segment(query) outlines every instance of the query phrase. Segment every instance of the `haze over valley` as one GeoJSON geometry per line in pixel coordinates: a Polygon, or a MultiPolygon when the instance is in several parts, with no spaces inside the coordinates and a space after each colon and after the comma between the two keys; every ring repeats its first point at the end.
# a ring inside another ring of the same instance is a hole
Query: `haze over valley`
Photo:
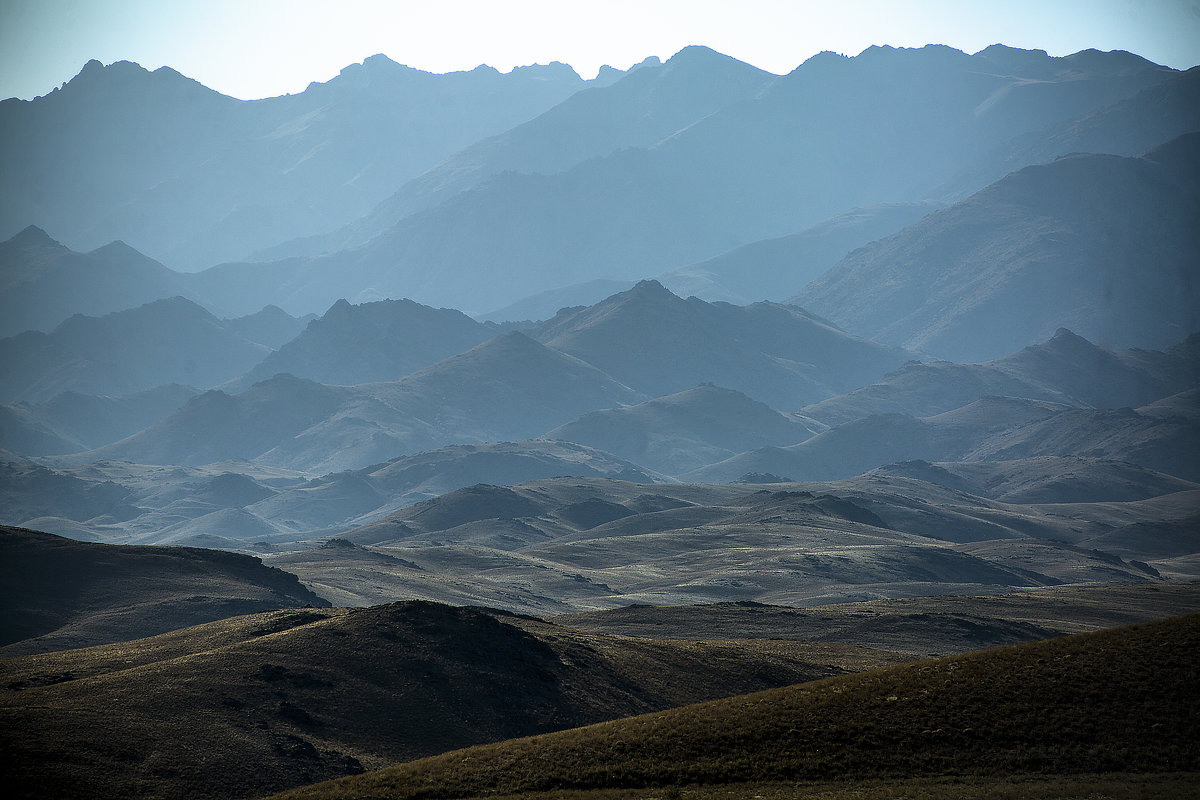
{"type": "Polygon", "coordinates": [[[1200,67],[1173,69],[1121,49],[1060,55],[997,44],[972,52],[936,44],[815,55],[779,75],[698,44],[585,79],[566,63],[434,74],[376,54],[297,94],[239,101],[168,68],[94,61],[46,96],[0,101],[0,480],[2,737],[20,797],[453,797],[575,790],[583,796],[713,796],[719,787],[773,798],[862,786],[981,797],[998,788],[1030,796],[1182,797],[1198,773],[1194,664],[1200,575],[1200,67]]]}

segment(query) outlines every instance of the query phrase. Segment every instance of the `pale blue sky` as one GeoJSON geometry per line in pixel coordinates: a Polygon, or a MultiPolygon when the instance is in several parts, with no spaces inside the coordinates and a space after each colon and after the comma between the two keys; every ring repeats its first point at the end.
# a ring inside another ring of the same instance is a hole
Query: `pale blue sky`
{"type": "Polygon", "coordinates": [[[87,60],[131,60],[151,69],[167,65],[224,93],[247,99],[302,91],[309,82],[329,80],[343,67],[381,51],[400,63],[436,72],[470,69],[484,62],[505,71],[519,65],[564,60],[588,78],[605,62],[623,69],[651,54],[666,58],[688,44],[702,44],[772,72],[785,73],[821,49],[853,55],[875,43],[906,47],[941,42],[972,53],[996,42],[1063,55],[1086,48],[1124,49],[1179,69],[1200,64],[1200,0],[737,0],[495,0],[425,1],[345,0],[0,0],[0,97],[42,95],[74,76],[87,60]]]}

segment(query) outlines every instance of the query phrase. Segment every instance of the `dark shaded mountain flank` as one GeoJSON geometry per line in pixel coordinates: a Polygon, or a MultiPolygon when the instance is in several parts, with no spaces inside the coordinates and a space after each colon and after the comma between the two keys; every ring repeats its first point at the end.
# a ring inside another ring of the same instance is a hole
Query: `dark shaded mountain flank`
{"type": "Polygon", "coordinates": [[[1200,385],[1200,334],[1160,351],[1134,349],[1115,352],[1093,344],[1065,329],[1060,329],[1049,340],[979,365],[932,361],[910,363],[870,384],[801,409],[803,414],[832,426],[874,414],[901,413],[922,417],[949,411],[988,395],[1012,396],[1092,408],[1137,407],[1200,385]]]}
{"type": "MultiPolygon", "coordinates": [[[[609,790],[616,774],[627,791],[710,787],[742,795],[811,789],[845,793],[866,787],[886,793],[931,789],[930,796],[960,796],[964,786],[984,787],[977,797],[1013,788],[1018,776],[1061,776],[1060,788],[1102,764],[1113,781],[1123,784],[1130,776],[1196,771],[1200,763],[1194,743],[1200,731],[1194,711],[1200,701],[1194,675],[1194,648],[1200,644],[1200,614],[921,662],[708,703],[616,722],[451,753],[285,793],[280,798],[423,797],[433,785],[446,796],[516,795],[551,790],[609,790]],[[932,775],[960,778],[949,790],[931,780],[932,775]]],[[[1172,781],[1176,790],[1188,792],[1189,778],[1172,781]]]]}
{"type": "Polygon", "coordinates": [[[551,347],[587,361],[631,387],[652,396],[674,393],[708,382],[744,393],[775,408],[793,408],[804,404],[804,398],[822,398],[855,387],[903,362],[908,354],[857,338],[798,308],[767,303],[740,307],[722,303],[707,303],[696,298],[682,300],[651,279],[587,308],[563,309],[558,315],[530,330],[530,335],[551,347]]]}
{"type": "Polygon", "coordinates": [[[326,230],[359,217],[405,182],[462,147],[528,120],[587,85],[566,64],[520,67],[504,75],[485,65],[471,71],[437,75],[402,66],[378,54],[299,94],[246,102],[220,95],[166,67],[150,72],[125,60],[105,66],[94,60],[62,88],[29,102],[10,98],[0,105],[0,128],[6,143],[0,187],[0,235],[9,236],[32,221],[53,231],[72,247],[90,249],[117,237],[173,267],[193,269],[248,255],[251,251],[318,230],[326,230]]]}
{"type": "Polygon", "coordinates": [[[257,611],[300,606],[323,606],[328,604],[303,586],[295,576],[262,564],[258,558],[219,551],[184,548],[124,546],[80,542],[40,532],[0,526],[3,604],[6,612],[0,637],[5,655],[45,652],[140,638],[191,625],[257,611]]]}
{"type": "Polygon", "coordinates": [[[736,391],[708,384],[624,408],[591,412],[545,434],[547,438],[568,440],[607,451],[667,474],[678,475],[744,451],[770,445],[787,445],[803,441],[826,426],[778,412],[736,391]]]}
{"type": "Polygon", "coordinates": [[[249,797],[473,744],[538,733],[904,661],[903,657],[853,647],[765,641],[695,642],[636,640],[593,634],[486,609],[408,602],[351,611],[314,609],[258,613],[177,631],[128,646],[120,645],[4,661],[0,707],[4,748],[15,755],[9,786],[19,796],[53,794],[66,798],[129,796],[141,792],[164,798],[249,797]],[[64,721],[79,713],[102,715],[111,725],[79,725],[64,721]],[[146,761],[159,767],[147,775],[146,761]]]}
{"type": "Polygon", "coordinates": [[[344,385],[395,380],[441,360],[469,349],[496,335],[498,330],[476,322],[460,312],[450,309],[435,309],[406,300],[386,300],[356,305],[340,300],[296,336],[225,388],[238,390],[282,372],[322,383],[344,385]]]}
{"type": "Polygon", "coordinates": [[[358,248],[311,258],[229,266],[197,276],[195,285],[222,297],[237,294],[253,311],[270,301],[294,313],[322,309],[339,296],[356,300],[366,290],[481,314],[545,290],[595,279],[636,279],[713,257],[752,242],[790,234],[856,207],[940,197],[940,186],[1015,137],[1104,107],[1177,74],[1125,53],[1090,54],[1054,60],[1036,52],[1024,59],[996,59],[995,52],[970,56],[947,47],[931,46],[915,50],[872,48],[852,59],[824,52],[747,98],[730,104],[649,147],[627,147],[551,175],[506,171],[403,219],[358,248]]]}
{"type": "Polygon", "coordinates": [[[1175,139],[1136,158],[1079,154],[1018,171],[961,202],[937,212],[897,234],[855,252],[792,299],[858,334],[954,360],[975,361],[993,358],[1048,337],[1060,326],[1108,347],[1165,348],[1199,329],[1200,234],[1194,222],[1200,215],[1200,136],[1200,132],[1175,139]]]}
{"type": "Polygon", "coordinates": [[[203,308],[180,296],[148,303],[144,306],[99,317],[73,316],[48,333],[31,331],[0,340],[0,398],[6,402],[21,401],[40,402],[65,391],[103,395],[125,395],[172,383],[206,388],[232,378],[265,357],[269,350],[265,346],[244,339],[203,308]]]}
{"type": "Polygon", "coordinates": [[[60,244],[39,228],[30,226],[0,245],[0,337],[9,337],[28,330],[49,332],[75,314],[98,316],[139,306],[165,297],[184,296],[198,300],[178,274],[121,242],[114,242],[86,253],[76,252],[60,244]]]}

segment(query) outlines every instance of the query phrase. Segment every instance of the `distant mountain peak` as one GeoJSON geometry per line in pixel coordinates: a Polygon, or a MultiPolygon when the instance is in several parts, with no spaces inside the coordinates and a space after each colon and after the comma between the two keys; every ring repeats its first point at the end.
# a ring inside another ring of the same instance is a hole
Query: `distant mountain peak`
{"type": "Polygon", "coordinates": [[[1090,345],[1084,337],[1079,336],[1065,327],[1059,327],[1055,332],[1049,341],[1052,342],[1071,342],[1073,343],[1084,342],[1090,345]]]}
{"type": "Polygon", "coordinates": [[[705,45],[690,45],[681,49],[667,60],[667,65],[685,62],[697,62],[735,60],[705,45]]]}
{"type": "Polygon", "coordinates": [[[333,303],[323,316],[327,319],[349,315],[352,311],[353,307],[346,298],[340,298],[333,303]]]}
{"type": "Polygon", "coordinates": [[[616,296],[622,296],[634,298],[643,298],[680,299],[658,281],[654,279],[640,280],[634,287],[616,296]]]}
{"type": "Polygon", "coordinates": [[[106,66],[95,58],[86,63],[79,73],[58,90],[73,94],[110,93],[109,97],[124,97],[130,94],[136,94],[139,100],[145,101],[142,94],[148,86],[168,87],[172,91],[180,91],[216,97],[225,97],[219,93],[169,67],[164,66],[151,71],[135,62],[124,60],[114,62],[106,66]]]}
{"type": "Polygon", "coordinates": [[[1103,352],[1104,349],[1064,327],[1059,327],[1049,339],[1029,346],[1007,358],[1016,357],[1021,352],[1032,352],[1053,353],[1077,357],[1085,353],[1103,352]]]}
{"type": "Polygon", "coordinates": [[[9,240],[6,244],[23,247],[54,247],[66,249],[63,245],[52,238],[42,229],[35,225],[29,225],[9,240]]]}
{"type": "Polygon", "coordinates": [[[1013,47],[999,43],[995,43],[975,53],[974,55],[985,55],[989,56],[1010,55],[1022,55],[1035,56],[1043,58],[1049,58],[1048,54],[1045,50],[1037,49],[1026,49],[1013,47]]]}
{"type": "Polygon", "coordinates": [[[109,261],[124,261],[132,259],[149,259],[145,255],[122,240],[115,240],[96,249],[87,254],[109,261]]]}
{"type": "Polygon", "coordinates": [[[392,68],[400,65],[386,55],[381,53],[377,53],[364,59],[361,66],[369,68],[392,68]]]}

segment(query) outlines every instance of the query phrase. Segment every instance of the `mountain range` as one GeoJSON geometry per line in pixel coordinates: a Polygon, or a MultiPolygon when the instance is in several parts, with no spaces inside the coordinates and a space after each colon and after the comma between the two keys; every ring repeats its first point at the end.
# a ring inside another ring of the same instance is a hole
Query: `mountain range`
{"type": "Polygon", "coordinates": [[[887,343],[956,360],[981,360],[997,357],[1052,333],[1048,320],[1110,347],[1167,347],[1198,328],[1195,278],[1200,272],[1200,236],[1193,221],[1200,215],[1200,134],[1189,134],[1133,158],[1092,154],[1072,156],[1020,170],[954,206],[939,211],[900,232],[853,253],[801,291],[793,301],[857,333],[887,343]]]}
{"type": "MultiPolygon", "coordinates": [[[[222,298],[239,294],[248,307],[229,309],[242,314],[274,302],[292,313],[316,311],[339,297],[361,302],[370,291],[483,313],[538,291],[596,278],[630,279],[677,268],[765,238],[793,233],[851,208],[879,203],[939,199],[938,187],[984,162],[1006,141],[1096,112],[1178,75],[1127,54],[1082,53],[1062,59],[993,47],[972,56],[947,48],[929,47],[917,50],[871,49],[852,59],[825,53],[648,145],[628,147],[559,167],[554,173],[502,171],[429,207],[421,207],[360,239],[354,249],[261,264],[222,265],[197,277],[197,290],[222,298]],[[888,130],[892,138],[869,133],[888,130]]],[[[652,70],[690,70],[692,82],[727,86],[729,73],[744,74],[744,68],[711,51],[686,50],[661,67],[644,67],[614,86],[592,90],[591,104],[610,101],[621,107],[606,113],[622,120],[628,99],[619,86],[652,70]]],[[[1182,133],[1174,122],[1164,127],[1160,141],[1182,133]]],[[[521,147],[517,134],[506,146],[521,147]]],[[[569,124],[560,137],[572,140],[569,124]]]]}
{"type": "Polygon", "coordinates": [[[375,55],[298,94],[247,102],[226,97],[170,70],[94,62],[49,96],[0,105],[0,582],[0,746],[19,797],[246,797],[293,789],[305,796],[464,796],[572,791],[587,799],[757,796],[1185,796],[1196,764],[1193,673],[1200,566],[1200,69],[1171,70],[1124,51],[1059,56],[995,45],[972,54],[935,45],[819,54],[779,76],[700,46],[584,80],[565,64],[432,75],[375,55]]]}
{"type": "MultiPolygon", "coordinates": [[[[485,65],[471,71],[437,75],[406,67],[378,54],[301,93],[254,101],[240,101],[211,90],[167,67],[151,72],[125,60],[105,66],[94,60],[61,88],[32,101],[6,100],[0,108],[0,125],[5,141],[0,227],[12,233],[35,221],[74,247],[91,249],[117,237],[175,268],[194,269],[238,257],[310,231],[331,228],[365,213],[402,183],[482,137],[497,134],[548,109],[588,84],[564,64],[519,68],[505,75],[485,65]]],[[[600,83],[620,75],[610,69],[600,83]]]]}
{"type": "MultiPolygon", "coordinates": [[[[4,440],[24,454],[62,452],[51,469],[12,455],[15,481],[4,504],[6,521],[104,540],[206,543],[238,549],[298,540],[351,527],[439,493],[479,482],[502,485],[569,474],[628,478],[636,482],[830,480],[897,462],[1011,462],[1048,457],[1094,461],[1103,457],[1189,481],[1200,478],[1190,442],[1197,437],[1196,380],[1195,337],[1165,351],[1108,351],[1062,329],[1048,341],[986,363],[910,362],[869,384],[789,413],[779,411],[736,390],[705,382],[678,393],[650,399],[657,386],[624,376],[647,392],[639,392],[591,365],[514,330],[395,381],[335,387],[283,373],[236,393],[171,388],[117,399],[66,393],[42,404],[6,406],[4,440]],[[204,466],[210,476],[231,472],[263,496],[218,502],[195,496],[196,477],[156,465],[204,466]],[[80,512],[69,498],[86,490],[111,495],[99,486],[126,487],[123,512],[80,512]],[[110,439],[140,422],[147,427],[124,439],[85,450],[82,439],[110,439]],[[84,482],[56,504],[57,485],[84,482]],[[142,476],[161,474],[148,492],[142,476]],[[121,469],[89,465],[134,462],[121,469]]],[[[744,356],[750,343],[802,345],[807,331],[820,333],[813,348],[829,359],[841,348],[888,355],[788,307],[765,304],[741,308],[678,298],[650,283],[588,309],[564,312],[568,325],[530,329],[529,334],[563,331],[583,342],[608,343],[605,327],[621,332],[647,325],[695,335],[656,339],[646,358],[658,359],[657,381],[718,377],[686,371],[703,365],[703,342],[732,342],[744,356]],[[680,311],[696,325],[661,325],[680,311]]],[[[338,349],[387,353],[376,345],[354,346],[359,333],[370,343],[393,311],[456,321],[469,333],[483,327],[457,314],[405,303],[339,307],[332,312],[335,337],[326,339],[320,319],[295,340],[295,350],[319,355],[302,363],[335,365],[338,349]],[[338,342],[331,350],[305,343],[338,342]]],[[[1075,502],[1061,482],[1045,501],[1075,502]]],[[[610,347],[607,352],[621,368],[622,348],[610,347]]],[[[949,485],[991,497],[982,486],[949,485]]]]}
{"type": "Polygon", "coordinates": [[[7,402],[20,401],[41,402],[65,391],[105,395],[125,395],[171,383],[208,387],[235,377],[267,356],[271,349],[243,337],[201,307],[181,297],[154,301],[138,308],[97,317],[73,316],[48,333],[30,331],[0,340],[0,398],[7,402]]]}

